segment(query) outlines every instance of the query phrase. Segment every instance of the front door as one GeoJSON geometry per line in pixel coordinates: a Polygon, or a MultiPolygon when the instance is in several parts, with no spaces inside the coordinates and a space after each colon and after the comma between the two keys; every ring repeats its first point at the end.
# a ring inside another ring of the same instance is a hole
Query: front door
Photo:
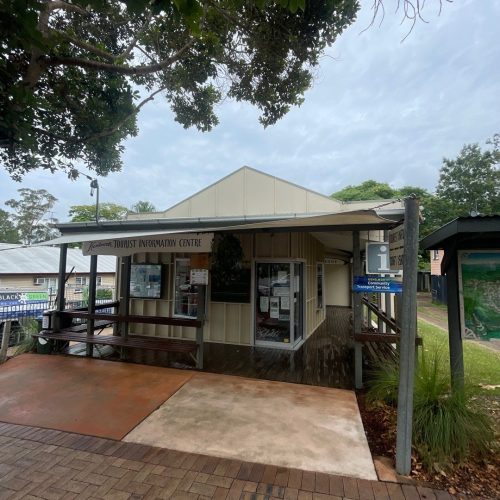
{"type": "Polygon", "coordinates": [[[268,345],[278,347],[290,347],[297,343],[303,336],[303,264],[294,262],[256,262],[255,269],[255,344],[260,345],[268,345]]]}

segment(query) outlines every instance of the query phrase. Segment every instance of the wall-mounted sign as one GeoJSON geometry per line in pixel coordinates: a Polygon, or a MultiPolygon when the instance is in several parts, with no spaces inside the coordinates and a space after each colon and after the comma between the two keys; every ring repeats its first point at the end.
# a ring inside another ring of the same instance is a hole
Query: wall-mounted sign
{"type": "Polygon", "coordinates": [[[366,243],[366,274],[390,274],[395,272],[391,270],[389,263],[389,245],[386,241],[381,243],[366,243]]]}
{"type": "Polygon", "coordinates": [[[7,291],[5,292],[0,292],[0,306],[13,306],[26,304],[31,303],[48,302],[48,292],[31,292],[7,291]]]}
{"type": "Polygon", "coordinates": [[[153,252],[190,253],[210,253],[213,240],[213,233],[197,234],[196,233],[190,234],[180,234],[162,235],[128,238],[104,240],[98,241],[84,242],[82,248],[83,255],[106,255],[125,256],[132,255],[136,253],[153,252]]]}
{"type": "Polygon", "coordinates": [[[355,292],[384,293],[402,293],[402,282],[390,278],[386,278],[369,276],[355,276],[352,290],[355,292]]]}
{"type": "Polygon", "coordinates": [[[325,256],[324,261],[325,264],[344,265],[347,263],[343,260],[338,258],[327,256],[325,256]]]}
{"type": "Polygon", "coordinates": [[[389,240],[390,254],[389,259],[390,267],[393,273],[399,273],[403,268],[404,244],[404,223],[389,231],[389,240]]]}
{"type": "Polygon", "coordinates": [[[193,285],[208,285],[208,280],[209,274],[208,269],[191,269],[190,272],[190,284],[193,285]]]}
{"type": "Polygon", "coordinates": [[[459,251],[459,289],[462,337],[486,340],[499,339],[500,333],[500,251],[494,250],[476,250],[472,251],[459,251]]]}

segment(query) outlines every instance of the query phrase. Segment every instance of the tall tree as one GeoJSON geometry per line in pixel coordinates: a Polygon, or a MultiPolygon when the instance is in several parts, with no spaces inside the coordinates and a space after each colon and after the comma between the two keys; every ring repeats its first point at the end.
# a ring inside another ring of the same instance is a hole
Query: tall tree
{"type": "Polygon", "coordinates": [[[374,180],[368,180],[358,185],[349,185],[344,188],[343,189],[332,194],[331,197],[341,201],[352,201],[369,200],[384,199],[397,198],[398,196],[397,190],[393,188],[386,183],[381,183],[374,180]]]}
{"type": "Polygon", "coordinates": [[[0,242],[5,243],[19,243],[20,239],[14,224],[12,221],[8,212],[0,208],[0,242]]]}
{"type": "Polygon", "coordinates": [[[18,189],[19,199],[10,199],[4,203],[13,209],[13,213],[10,215],[15,225],[21,241],[25,244],[29,245],[47,239],[55,235],[56,231],[50,227],[50,223],[57,222],[52,217],[50,220],[44,219],[53,207],[57,199],[44,189],[37,189],[22,188],[18,189]]]}
{"type": "Polygon", "coordinates": [[[226,97],[251,103],[261,111],[260,121],[265,126],[273,124],[287,113],[291,107],[302,103],[304,92],[310,87],[314,71],[324,51],[355,20],[359,0],[191,0],[187,1],[173,0],[11,0],[0,3],[0,144],[0,161],[16,180],[32,169],[64,170],[76,177],[75,163],[82,162],[101,176],[121,168],[122,141],[128,136],[137,134],[136,115],[144,105],[161,94],[166,98],[178,122],[183,126],[208,131],[219,122],[214,107],[226,97]],[[136,88],[141,88],[146,95],[140,95],[136,88]]]}
{"type": "Polygon", "coordinates": [[[437,187],[436,193],[439,198],[448,201],[453,207],[453,213],[455,217],[469,215],[472,211],[482,214],[493,214],[500,213],[500,170],[499,166],[500,156],[498,148],[499,138],[498,133],[489,143],[493,145],[492,149],[484,150],[477,144],[464,145],[456,159],[450,159],[444,158],[437,187]]]}
{"type": "MultiPolygon", "coordinates": [[[[121,220],[125,218],[128,212],[127,208],[117,204],[111,203],[103,203],[99,205],[98,215],[98,219],[111,221],[116,220],[121,220]]],[[[76,205],[70,207],[69,214],[68,214],[71,219],[71,222],[79,222],[96,221],[96,205],[76,205]]]]}
{"type": "Polygon", "coordinates": [[[130,208],[132,211],[138,213],[142,213],[155,212],[156,208],[151,202],[147,201],[140,200],[130,208]]]}

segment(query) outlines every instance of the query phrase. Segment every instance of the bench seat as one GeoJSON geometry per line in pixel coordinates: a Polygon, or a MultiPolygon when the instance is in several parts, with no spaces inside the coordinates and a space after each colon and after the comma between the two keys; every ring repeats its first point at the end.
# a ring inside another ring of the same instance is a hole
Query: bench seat
{"type": "MultiPolygon", "coordinates": [[[[195,341],[178,339],[164,338],[130,335],[125,339],[120,336],[98,335],[88,335],[80,331],[72,330],[76,327],[72,327],[60,332],[55,332],[44,330],[32,336],[48,339],[95,344],[154,350],[167,352],[190,353],[197,352],[198,346],[195,341]]],[[[77,325],[85,327],[86,332],[86,325],[77,325]]]]}

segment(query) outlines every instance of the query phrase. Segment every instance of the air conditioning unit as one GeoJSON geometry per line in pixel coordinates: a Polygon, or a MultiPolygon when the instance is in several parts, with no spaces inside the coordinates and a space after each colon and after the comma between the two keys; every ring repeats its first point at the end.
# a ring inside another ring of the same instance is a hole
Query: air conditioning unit
{"type": "Polygon", "coordinates": [[[43,278],[37,277],[39,278],[34,278],[34,284],[37,285],[43,285],[45,282],[45,278],[43,278]]]}

